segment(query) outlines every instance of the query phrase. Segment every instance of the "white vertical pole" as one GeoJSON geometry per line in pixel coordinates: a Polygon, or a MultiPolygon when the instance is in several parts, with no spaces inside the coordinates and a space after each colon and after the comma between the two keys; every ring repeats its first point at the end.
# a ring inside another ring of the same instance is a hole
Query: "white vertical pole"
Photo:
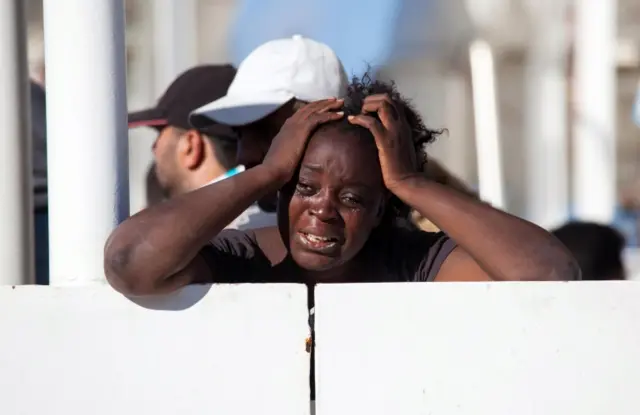
{"type": "Polygon", "coordinates": [[[499,124],[495,80],[494,59],[490,45],[484,40],[476,40],[471,45],[469,51],[472,81],[475,130],[480,198],[500,210],[505,208],[504,186],[500,139],[499,134],[499,124]]]}
{"type": "Polygon", "coordinates": [[[44,0],[45,52],[47,89],[48,163],[50,241],[50,279],[52,285],[84,284],[89,282],[104,281],[103,262],[103,248],[108,235],[119,222],[128,216],[128,171],[125,71],[124,14],[123,0],[98,1],[76,0],[44,0]]]}
{"type": "Polygon", "coordinates": [[[608,223],[614,219],[616,203],[616,70],[615,52],[616,48],[616,29],[617,9],[615,0],[575,0],[575,72],[573,88],[574,99],[573,188],[575,214],[578,219],[608,223]]]}
{"type": "Polygon", "coordinates": [[[161,94],[179,74],[198,63],[198,0],[153,0],[153,6],[154,44],[155,76],[157,93],[161,94]]]}
{"type": "Polygon", "coordinates": [[[531,1],[531,10],[533,34],[529,47],[525,72],[525,126],[527,218],[543,227],[550,228],[560,225],[569,218],[569,175],[567,125],[567,82],[566,78],[567,58],[567,29],[565,21],[565,7],[561,0],[539,1],[531,1]]]}
{"type": "Polygon", "coordinates": [[[632,117],[635,123],[639,128],[640,126],[640,79],[639,81],[636,90],[636,95],[634,100],[632,117]]]}
{"type": "MultiPolygon", "coordinates": [[[[154,62],[155,54],[150,42],[153,37],[153,13],[140,13],[140,18],[136,24],[128,25],[127,34],[127,42],[130,49],[129,58],[127,62],[128,70],[127,76],[128,80],[128,101],[130,110],[137,110],[150,107],[156,103],[158,96],[153,75],[155,66],[154,62]]],[[[148,128],[136,128],[129,130],[129,149],[130,213],[134,214],[147,207],[147,193],[146,178],[149,167],[153,160],[152,145],[158,135],[155,130],[148,128]]],[[[148,1],[144,3],[137,3],[137,7],[149,7],[148,1]]]]}
{"type": "Polygon", "coordinates": [[[0,5],[0,93],[0,283],[9,285],[30,283],[34,282],[33,231],[33,202],[31,137],[27,56],[26,49],[26,29],[23,0],[5,0],[0,5]]]}
{"type": "Polygon", "coordinates": [[[470,140],[469,121],[468,85],[465,77],[455,72],[446,75],[443,81],[445,90],[446,91],[443,104],[444,108],[445,126],[450,126],[450,136],[443,140],[446,144],[447,149],[446,158],[446,166],[449,171],[468,183],[476,181],[476,172],[473,164],[473,144],[470,140]]]}

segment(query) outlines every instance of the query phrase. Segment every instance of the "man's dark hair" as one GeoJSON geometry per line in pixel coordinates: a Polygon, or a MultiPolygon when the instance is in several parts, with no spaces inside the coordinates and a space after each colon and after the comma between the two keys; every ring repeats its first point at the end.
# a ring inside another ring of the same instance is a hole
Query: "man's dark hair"
{"type": "Polygon", "coordinates": [[[165,197],[163,189],[158,180],[156,170],[156,164],[154,161],[149,167],[145,178],[146,186],[146,202],[147,206],[151,206],[159,203],[165,200],[165,197]]]}
{"type": "Polygon", "coordinates": [[[571,222],[551,232],[572,252],[582,270],[582,280],[601,280],[624,279],[624,268],[622,254],[625,244],[625,238],[615,229],[609,226],[586,222],[571,222]]]}
{"type": "Polygon", "coordinates": [[[217,160],[226,170],[230,170],[236,166],[236,161],[237,141],[233,139],[221,138],[213,136],[207,134],[203,134],[212,144],[215,151],[215,156],[217,160]]]}
{"type": "MultiPolygon", "coordinates": [[[[227,170],[233,169],[236,165],[237,137],[232,136],[228,137],[224,136],[217,136],[210,133],[209,131],[195,129],[200,135],[211,143],[214,149],[214,155],[216,159],[221,165],[221,166],[227,170]]],[[[185,133],[189,130],[179,127],[173,127],[180,135],[185,133]]]]}
{"type": "MultiPolygon", "coordinates": [[[[426,127],[421,117],[414,108],[410,101],[399,93],[394,82],[386,82],[374,80],[367,71],[361,78],[353,77],[346,93],[342,110],[345,114],[344,118],[334,123],[327,124],[320,128],[338,128],[339,130],[353,132],[368,140],[374,146],[375,142],[369,130],[360,126],[352,124],[347,120],[347,116],[361,114],[365,98],[372,95],[381,94],[387,94],[396,105],[402,108],[412,133],[412,138],[418,163],[418,171],[424,171],[427,161],[426,146],[434,141],[441,134],[443,130],[433,130],[426,127]]],[[[393,224],[411,227],[409,215],[411,209],[398,198],[393,195],[390,199],[382,224],[393,224]]],[[[366,115],[377,118],[375,114],[370,113],[366,115]]]]}

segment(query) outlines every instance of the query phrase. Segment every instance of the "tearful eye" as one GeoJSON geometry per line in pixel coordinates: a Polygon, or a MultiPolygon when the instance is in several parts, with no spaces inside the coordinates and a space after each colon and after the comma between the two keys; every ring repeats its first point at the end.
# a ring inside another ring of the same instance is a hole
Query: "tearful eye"
{"type": "Polygon", "coordinates": [[[355,196],[351,195],[344,195],[342,199],[344,204],[348,206],[353,206],[351,207],[359,206],[362,204],[362,200],[359,198],[355,196]]]}
{"type": "Polygon", "coordinates": [[[296,193],[307,196],[315,193],[315,191],[313,187],[309,185],[299,182],[298,182],[296,186],[296,193]]]}

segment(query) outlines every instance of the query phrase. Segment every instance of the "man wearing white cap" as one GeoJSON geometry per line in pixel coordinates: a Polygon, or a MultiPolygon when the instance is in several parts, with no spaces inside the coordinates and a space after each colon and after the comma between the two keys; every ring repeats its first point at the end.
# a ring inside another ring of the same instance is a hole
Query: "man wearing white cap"
{"type": "MultiPolygon", "coordinates": [[[[325,44],[297,35],[290,38],[274,40],[259,46],[240,64],[226,95],[192,112],[190,122],[195,128],[203,128],[212,123],[217,123],[232,126],[239,136],[237,163],[248,169],[261,163],[265,156],[273,139],[287,119],[298,109],[306,103],[344,95],[348,81],[344,68],[334,51],[325,44]]],[[[264,209],[273,210],[273,200],[264,200],[260,204],[264,209]]]]}

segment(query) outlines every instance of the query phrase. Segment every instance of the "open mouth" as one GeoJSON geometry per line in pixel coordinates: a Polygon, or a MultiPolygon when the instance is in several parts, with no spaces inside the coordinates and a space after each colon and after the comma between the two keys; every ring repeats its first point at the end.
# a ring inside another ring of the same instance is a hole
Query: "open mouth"
{"type": "Polygon", "coordinates": [[[299,239],[302,244],[310,250],[321,253],[330,253],[340,248],[340,242],[339,238],[333,237],[328,237],[317,235],[312,234],[304,232],[298,232],[299,239]]]}

